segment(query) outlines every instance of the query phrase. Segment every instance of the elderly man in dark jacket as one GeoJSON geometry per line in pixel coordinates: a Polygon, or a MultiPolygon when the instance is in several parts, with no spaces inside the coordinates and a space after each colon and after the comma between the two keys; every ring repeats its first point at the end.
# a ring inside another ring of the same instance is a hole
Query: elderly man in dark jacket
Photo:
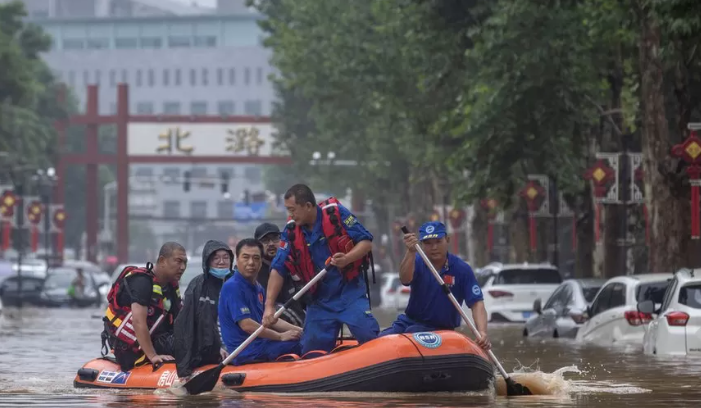
{"type": "Polygon", "coordinates": [[[220,241],[210,240],[205,244],[202,254],[202,260],[203,274],[196,277],[191,281],[183,298],[183,306],[174,324],[174,355],[176,362],[178,376],[182,379],[190,376],[195,368],[208,364],[219,364],[227,354],[223,349],[218,321],[218,304],[220,292],[223,284],[233,273],[234,255],[228,245],[220,241]]]}

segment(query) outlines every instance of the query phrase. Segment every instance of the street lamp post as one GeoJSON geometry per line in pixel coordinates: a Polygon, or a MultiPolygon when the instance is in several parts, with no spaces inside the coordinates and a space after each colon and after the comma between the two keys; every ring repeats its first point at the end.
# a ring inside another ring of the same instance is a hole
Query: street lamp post
{"type": "Polygon", "coordinates": [[[38,187],[44,209],[44,243],[46,262],[46,273],[48,274],[50,258],[56,255],[51,243],[51,219],[50,215],[51,199],[51,195],[56,179],[55,169],[52,167],[45,170],[41,169],[37,170],[36,174],[33,178],[38,187]]]}
{"type": "MultiPolygon", "coordinates": [[[[327,162],[326,160],[327,170],[326,181],[328,185],[329,193],[331,193],[330,189],[332,184],[332,175],[330,170],[333,163],[332,163],[336,156],[335,152],[329,151],[327,154],[327,162]]],[[[318,150],[312,153],[313,164],[318,165],[322,156],[322,155],[318,150]]]]}

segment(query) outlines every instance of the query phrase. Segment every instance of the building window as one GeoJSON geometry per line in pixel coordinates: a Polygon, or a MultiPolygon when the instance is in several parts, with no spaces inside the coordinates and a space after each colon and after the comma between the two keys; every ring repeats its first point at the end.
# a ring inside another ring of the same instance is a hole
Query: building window
{"type": "Polygon", "coordinates": [[[192,42],[190,37],[180,36],[171,36],[169,37],[168,38],[168,46],[172,48],[176,48],[189,47],[193,44],[190,43],[192,42]]]}
{"type": "Polygon", "coordinates": [[[75,72],[73,71],[69,71],[68,76],[68,81],[71,87],[74,87],[75,85],[75,72]]]}
{"type": "Polygon", "coordinates": [[[113,69],[109,71],[109,78],[110,86],[114,87],[115,85],[116,87],[116,71],[113,69]]]}
{"type": "Polygon", "coordinates": [[[180,113],[180,103],[178,102],[165,102],[164,105],[163,109],[163,113],[169,115],[179,115],[180,113]]]}
{"type": "Polygon", "coordinates": [[[256,81],[258,85],[261,85],[263,81],[263,69],[259,67],[256,71],[256,81]]]}
{"type": "Polygon", "coordinates": [[[151,115],[154,113],[153,104],[152,102],[138,102],[137,105],[136,109],[136,113],[142,115],[151,115]]]}
{"type": "Polygon", "coordinates": [[[81,39],[64,39],[62,43],[62,48],[68,50],[75,50],[84,49],[85,47],[85,41],[81,39]]]}
{"type": "Polygon", "coordinates": [[[170,76],[170,72],[168,69],[164,69],[162,73],[163,86],[169,86],[170,76]]]}
{"type": "Polygon", "coordinates": [[[91,38],[87,40],[87,48],[90,49],[105,49],[109,48],[109,43],[110,43],[109,39],[105,38],[101,38],[93,39],[95,38],[91,38]]]}
{"type": "Polygon", "coordinates": [[[179,184],[181,180],[180,179],[180,169],[176,167],[168,167],[163,170],[163,179],[165,180],[161,180],[166,184],[179,184]]]}
{"type": "Polygon", "coordinates": [[[149,69],[148,72],[148,85],[149,87],[153,87],[155,84],[155,73],[153,69],[149,69]]]}
{"type": "Polygon", "coordinates": [[[118,49],[136,49],[138,46],[138,40],[135,38],[119,38],[115,39],[115,48],[118,49]]]}
{"type": "Polygon", "coordinates": [[[261,179],[261,171],[260,167],[259,167],[250,166],[245,168],[244,172],[244,176],[247,182],[250,183],[256,184],[260,183],[261,179]]]}
{"type": "Polygon", "coordinates": [[[193,167],[191,170],[191,177],[196,180],[197,179],[202,179],[206,178],[208,174],[207,172],[207,168],[205,167],[193,167]]]}
{"type": "Polygon", "coordinates": [[[209,72],[207,68],[203,68],[201,73],[202,77],[202,85],[204,86],[208,86],[208,72],[209,72]]]}
{"type": "Polygon", "coordinates": [[[220,168],[218,172],[221,178],[223,175],[228,174],[228,175],[230,179],[234,178],[236,173],[235,171],[235,167],[229,167],[225,168],[220,168]]]}
{"type": "Polygon", "coordinates": [[[218,106],[218,114],[224,116],[230,116],[235,114],[235,103],[232,101],[219,101],[218,106]]]}
{"type": "Polygon", "coordinates": [[[190,107],[190,113],[193,115],[206,115],[207,113],[207,102],[203,101],[192,101],[190,107]]]}
{"type": "Polygon", "coordinates": [[[203,219],[207,218],[207,201],[192,201],[190,204],[190,217],[197,219],[203,219]]]}
{"type": "Polygon", "coordinates": [[[244,75],[244,83],[245,85],[249,85],[250,83],[250,70],[249,68],[245,68],[244,75]]]}
{"type": "Polygon", "coordinates": [[[98,85],[100,84],[101,80],[101,71],[97,70],[95,72],[95,84],[98,85]]]}
{"type": "Polygon", "coordinates": [[[247,115],[261,115],[262,113],[262,104],[260,100],[249,100],[245,102],[244,109],[244,114],[247,115]]]}
{"type": "Polygon", "coordinates": [[[190,72],[190,85],[192,86],[196,86],[196,79],[197,73],[195,69],[191,69],[190,72]]]}
{"type": "Polygon", "coordinates": [[[86,70],[84,70],[83,73],[83,85],[86,86],[89,84],[89,72],[86,70]]]}
{"type": "Polygon", "coordinates": [[[180,218],[180,201],[173,201],[169,200],[163,202],[163,211],[164,209],[163,216],[166,218],[180,218]]]}
{"type": "Polygon", "coordinates": [[[233,208],[234,206],[232,201],[225,200],[217,202],[217,218],[226,219],[232,219],[234,214],[233,208]]]}
{"type": "Polygon", "coordinates": [[[140,69],[137,69],[136,72],[136,86],[138,87],[142,86],[142,73],[140,69]]]}
{"type": "Polygon", "coordinates": [[[145,37],[140,39],[140,44],[141,48],[153,49],[157,49],[162,47],[162,39],[158,37],[145,37]]]}
{"type": "Polygon", "coordinates": [[[121,74],[121,81],[124,83],[128,83],[128,72],[126,69],[122,69],[121,74]]]}
{"type": "Polygon", "coordinates": [[[228,74],[228,78],[230,86],[231,85],[235,85],[236,79],[236,73],[235,68],[230,68],[228,74]]]}
{"type": "Polygon", "coordinates": [[[217,85],[219,86],[223,86],[224,84],[224,73],[222,68],[218,68],[217,71],[217,85]]]}
{"type": "Polygon", "coordinates": [[[196,47],[215,47],[216,45],[216,37],[214,36],[195,36],[194,41],[195,48],[196,47]]]}
{"type": "Polygon", "coordinates": [[[180,69],[175,69],[175,73],[174,84],[176,86],[180,86],[181,84],[181,73],[180,69]]]}

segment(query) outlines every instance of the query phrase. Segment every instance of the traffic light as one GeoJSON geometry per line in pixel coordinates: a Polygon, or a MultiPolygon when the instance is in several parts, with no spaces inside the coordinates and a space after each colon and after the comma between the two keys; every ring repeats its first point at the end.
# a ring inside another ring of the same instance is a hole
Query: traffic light
{"type": "Polygon", "coordinates": [[[189,171],[185,171],[184,174],[183,186],[183,190],[186,192],[189,192],[190,190],[190,186],[191,182],[190,178],[191,176],[191,172],[189,171]]]}
{"type": "Polygon", "coordinates": [[[221,177],[221,193],[223,194],[227,194],[228,192],[229,186],[230,176],[228,172],[222,172],[221,177]]]}
{"type": "Polygon", "coordinates": [[[247,188],[245,191],[244,189],[244,203],[247,207],[248,206],[251,204],[251,199],[250,192],[247,188]]]}

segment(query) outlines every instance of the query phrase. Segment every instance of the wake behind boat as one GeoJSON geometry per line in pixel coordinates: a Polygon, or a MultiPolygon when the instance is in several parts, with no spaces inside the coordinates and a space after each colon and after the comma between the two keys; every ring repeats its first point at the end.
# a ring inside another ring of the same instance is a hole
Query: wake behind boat
{"type": "MultiPolygon", "coordinates": [[[[285,392],[289,393],[346,391],[365,392],[455,392],[481,391],[488,389],[494,378],[494,369],[487,356],[472,340],[460,333],[452,331],[437,331],[384,336],[358,346],[344,342],[329,354],[311,359],[247,364],[242,366],[226,366],[223,370],[219,382],[228,388],[241,392],[285,392]]],[[[108,357],[91,360],[79,369],[73,384],[77,388],[149,389],[168,388],[178,379],[174,363],[167,363],[154,371],[151,365],[143,365],[123,373],[114,359],[108,357]]],[[[196,374],[216,366],[208,365],[195,370],[196,374]]]]}

